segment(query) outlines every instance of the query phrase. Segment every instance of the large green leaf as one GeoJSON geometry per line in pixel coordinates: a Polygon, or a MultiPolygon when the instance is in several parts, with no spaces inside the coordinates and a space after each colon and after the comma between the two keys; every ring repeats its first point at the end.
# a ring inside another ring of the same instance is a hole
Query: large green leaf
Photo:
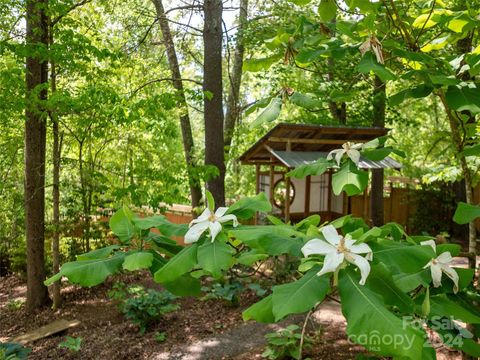
{"type": "Polygon", "coordinates": [[[339,195],[343,190],[349,196],[360,194],[364,191],[368,184],[368,173],[364,171],[357,168],[351,161],[346,161],[348,162],[343,163],[339,171],[333,174],[332,179],[332,185],[333,191],[335,195],[339,195]]]}
{"type": "Polygon", "coordinates": [[[282,99],[279,97],[273,97],[268,106],[264,109],[252,123],[251,126],[254,127],[258,126],[266,122],[271,122],[277,119],[280,114],[282,106],[282,99]]]}
{"type": "Polygon", "coordinates": [[[145,241],[149,242],[152,246],[161,252],[172,256],[176,254],[182,250],[183,246],[178,245],[177,242],[165,236],[161,235],[152,232],[148,232],[150,233],[145,237],[145,241]]]}
{"type": "Polygon", "coordinates": [[[52,284],[63,276],[67,277],[70,282],[89,287],[97,285],[103,282],[107,277],[120,271],[125,255],[123,252],[118,252],[112,257],[104,259],[88,260],[71,262],[63,264],[59,273],[48,279],[44,283],[48,286],[52,284]]]}
{"type": "Polygon", "coordinates": [[[162,283],[166,283],[171,282],[193,269],[197,263],[197,254],[198,244],[197,243],[186,247],[176,255],[168,261],[168,263],[158,270],[154,275],[155,281],[162,283]]]}
{"type": "Polygon", "coordinates": [[[198,248],[198,263],[203,270],[211,273],[215,278],[219,278],[222,274],[222,270],[226,270],[232,265],[233,261],[233,255],[235,251],[232,247],[222,241],[221,241],[219,237],[213,242],[209,241],[205,243],[198,248]]]}
{"type": "Polygon", "coordinates": [[[480,88],[474,87],[475,88],[465,87],[449,86],[445,94],[446,101],[450,109],[458,111],[469,111],[473,114],[480,113],[480,88]]]}
{"type": "Polygon", "coordinates": [[[334,19],[336,15],[337,10],[337,6],[334,0],[321,0],[318,10],[320,17],[323,22],[328,22],[334,19]]]}
{"type": "Polygon", "coordinates": [[[152,264],[153,260],[153,254],[149,252],[136,252],[126,255],[123,265],[123,269],[131,271],[150,268],[152,264]]]}
{"type": "Polygon", "coordinates": [[[237,263],[247,266],[251,266],[258,261],[264,260],[264,259],[268,258],[268,255],[266,254],[259,253],[255,250],[250,250],[250,251],[242,253],[237,259],[237,263]]]}
{"type": "Polygon", "coordinates": [[[359,275],[349,268],[339,273],[339,289],[342,305],[342,311],[347,321],[347,332],[349,339],[365,347],[370,351],[383,356],[391,356],[395,358],[424,359],[435,359],[435,353],[432,348],[424,347],[426,333],[407,324],[385,307],[382,296],[365,286],[359,285],[359,275]]]}
{"type": "Polygon", "coordinates": [[[480,324],[480,315],[479,310],[474,308],[474,306],[461,297],[456,295],[438,294],[440,295],[430,296],[431,310],[430,315],[457,319],[467,323],[476,324],[480,324]]]}
{"type": "Polygon", "coordinates": [[[269,295],[260,301],[254,304],[245,310],[242,314],[243,320],[247,321],[250,320],[254,320],[258,322],[265,323],[271,323],[275,322],[275,318],[272,311],[273,304],[272,299],[272,295],[269,295]]]}
{"type": "Polygon", "coordinates": [[[166,289],[175,295],[180,296],[199,296],[201,293],[201,285],[200,280],[195,278],[188,274],[184,274],[171,282],[167,282],[162,284],[166,289]]]}
{"type": "Polygon", "coordinates": [[[163,235],[168,236],[183,236],[188,230],[188,224],[176,224],[169,221],[165,216],[161,215],[156,215],[151,217],[139,218],[140,217],[133,218],[133,222],[136,227],[140,229],[145,230],[155,228],[159,229],[163,235]]]}
{"type": "Polygon", "coordinates": [[[397,106],[405,100],[409,98],[422,98],[428,96],[433,91],[433,87],[425,84],[422,84],[410,89],[403,90],[389,97],[389,104],[392,106],[397,106]]]}
{"type": "Polygon", "coordinates": [[[449,347],[460,350],[476,358],[480,357],[480,344],[473,339],[473,334],[466,329],[461,327],[457,324],[447,318],[443,318],[439,321],[434,321],[428,322],[429,327],[440,335],[440,339],[449,347]]]}
{"type": "Polygon", "coordinates": [[[114,251],[121,248],[119,245],[111,245],[106,247],[97,249],[84,254],[78,255],[77,254],[77,259],[78,261],[91,260],[100,259],[104,259],[110,256],[112,253],[114,251]]]}
{"type": "Polygon", "coordinates": [[[367,52],[362,58],[360,62],[357,66],[358,71],[362,73],[368,74],[368,73],[372,72],[380,78],[384,82],[391,80],[395,80],[396,76],[388,69],[383,65],[377,62],[374,56],[371,52],[367,52]]]}
{"type": "Polygon", "coordinates": [[[309,271],[300,279],[294,282],[273,287],[273,305],[272,310],[276,321],[277,321],[290,314],[303,313],[310,310],[319,302],[323,301],[329,289],[329,276],[316,276],[320,269],[317,265],[309,271]]]}
{"type": "Polygon", "coordinates": [[[255,59],[248,59],[243,62],[243,71],[256,72],[264,70],[266,70],[276,62],[282,58],[282,54],[278,53],[280,54],[275,54],[268,57],[255,59]]]}
{"type": "Polygon", "coordinates": [[[296,91],[289,97],[290,102],[296,105],[309,110],[316,110],[322,107],[323,105],[323,101],[317,98],[314,98],[308,95],[302,94],[296,91]]]}
{"type": "Polygon", "coordinates": [[[123,242],[127,242],[133,237],[135,230],[133,220],[135,216],[127,206],[123,206],[110,218],[109,223],[110,228],[114,234],[118,236],[119,239],[123,242]]]}
{"type": "Polygon", "coordinates": [[[309,164],[301,165],[287,173],[287,176],[302,179],[308,176],[315,176],[320,175],[324,173],[331,167],[331,163],[324,158],[320,158],[313,163],[309,164]]]}
{"type": "Polygon", "coordinates": [[[231,206],[229,208],[227,212],[229,214],[233,214],[237,216],[237,218],[245,220],[249,219],[254,216],[257,211],[262,212],[269,212],[273,209],[265,193],[261,191],[259,194],[253,197],[245,197],[236,202],[231,206]]]}
{"type": "Polygon", "coordinates": [[[459,202],[453,218],[454,221],[459,224],[466,224],[473,221],[478,218],[480,217],[480,206],[472,205],[463,202],[459,202]]]}

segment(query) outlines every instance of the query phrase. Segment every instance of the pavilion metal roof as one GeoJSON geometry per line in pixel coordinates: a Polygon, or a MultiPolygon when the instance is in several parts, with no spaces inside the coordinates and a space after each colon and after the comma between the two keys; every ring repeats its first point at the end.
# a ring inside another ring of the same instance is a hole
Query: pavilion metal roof
{"type": "MultiPolygon", "coordinates": [[[[327,153],[332,150],[341,147],[345,142],[364,143],[387,134],[389,129],[377,127],[362,127],[330,126],[307,124],[296,124],[280,123],[261,138],[239,158],[242,164],[263,164],[288,166],[281,160],[282,156],[274,155],[279,152],[304,153],[327,153]]],[[[378,162],[374,162],[364,159],[366,161],[361,165],[370,168],[391,167],[398,168],[402,166],[393,159],[389,158],[378,162]]],[[[312,160],[312,157],[317,155],[304,155],[301,157],[307,161],[312,160]]],[[[290,160],[294,161],[292,157],[299,156],[290,154],[290,160]]],[[[317,156],[313,161],[321,157],[317,156]]]]}
{"type": "MultiPolygon", "coordinates": [[[[313,152],[291,151],[273,151],[272,154],[285,166],[291,168],[295,168],[302,165],[309,164],[314,162],[320,158],[326,158],[329,152],[313,152]]],[[[393,159],[388,156],[382,160],[378,161],[374,161],[361,157],[359,162],[358,167],[362,169],[375,169],[388,168],[399,169],[403,166],[393,159]]]]}

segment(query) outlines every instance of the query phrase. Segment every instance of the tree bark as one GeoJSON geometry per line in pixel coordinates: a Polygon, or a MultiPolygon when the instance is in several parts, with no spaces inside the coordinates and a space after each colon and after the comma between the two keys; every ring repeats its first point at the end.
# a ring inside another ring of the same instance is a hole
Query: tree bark
{"type": "MultiPolygon", "coordinates": [[[[372,169],[371,174],[370,210],[370,218],[373,226],[382,226],[384,223],[384,205],[383,198],[384,176],[384,169],[372,169]]],[[[373,117],[372,125],[378,127],[385,127],[385,114],[386,102],[385,83],[380,80],[376,75],[374,79],[373,102],[373,117]]]]}
{"type": "Polygon", "coordinates": [[[243,33],[247,22],[248,10],[248,0],[240,0],[240,4],[236,44],[235,49],[233,67],[230,76],[230,84],[226,107],[225,121],[224,126],[224,140],[226,152],[228,153],[230,148],[236,124],[237,124],[241,113],[239,103],[239,98],[241,82],[244,53],[243,33]]]}
{"type": "Polygon", "coordinates": [[[44,252],[45,183],[46,129],[46,117],[42,102],[47,99],[48,70],[46,52],[48,45],[48,19],[46,13],[48,0],[26,0],[26,44],[29,51],[26,60],[26,111],[25,134],[25,190],[24,194],[26,217],[27,267],[27,298],[26,307],[28,311],[33,311],[49,302],[47,287],[42,283],[45,279],[44,252]],[[37,49],[42,51],[33,51],[37,49]]]}
{"type": "Polygon", "coordinates": [[[222,83],[222,0],[205,0],[203,5],[204,9],[204,30],[203,34],[204,44],[204,78],[203,82],[204,100],[205,146],[205,164],[216,167],[219,172],[217,176],[212,176],[207,179],[207,188],[212,194],[215,200],[216,206],[225,206],[225,188],[224,139],[223,128],[224,116],[223,112],[222,83]]]}
{"type": "MultiPolygon", "coordinates": [[[[328,104],[330,112],[333,118],[337,120],[342,125],[346,125],[347,119],[347,112],[346,103],[342,102],[338,103],[334,101],[329,101],[328,104]]],[[[327,76],[329,82],[333,83],[334,79],[334,75],[335,63],[334,59],[332,57],[328,57],[327,61],[327,65],[328,69],[327,76]]],[[[336,17],[331,21],[335,26],[336,22],[336,17]]],[[[331,32],[331,37],[335,37],[335,31],[331,32]]]]}
{"type": "Polygon", "coordinates": [[[173,86],[177,91],[178,101],[178,105],[181,110],[180,121],[184,150],[189,181],[192,209],[198,206],[202,197],[202,193],[200,181],[195,171],[196,163],[194,156],[194,143],[188,109],[175,47],[168,22],[163,5],[162,0],[152,0],[155,7],[157,16],[162,34],[164,43],[166,50],[168,62],[173,81],[173,86]]]}
{"type": "MultiPolygon", "coordinates": [[[[62,142],[60,138],[59,124],[57,116],[52,110],[51,114],[53,139],[53,152],[52,156],[53,162],[53,186],[52,190],[53,204],[53,222],[52,251],[52,269],[54,274],[58,273],[60,269],[60,256],[59,252],[60,234],[60,191],[59,187],[61,147],[62,142]]],[[[53,305],[56,310],[61,306],[62,300],[60,289],[60,281],[57,281],[51,286],[53,305]]],[[[50,60],[50,68],[51,94],[55,94],[57,89],[56,84],[56,68],[54,60],[50,60]]],[[[49,41],[50,47],[53,43],[53,28],[50,26],[49,33],[49,41]]]]}

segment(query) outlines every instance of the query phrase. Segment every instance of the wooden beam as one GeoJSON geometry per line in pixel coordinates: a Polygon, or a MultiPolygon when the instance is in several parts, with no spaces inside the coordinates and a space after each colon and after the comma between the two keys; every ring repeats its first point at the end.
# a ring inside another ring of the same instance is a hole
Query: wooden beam
{"type": "MultiPolygon", "coordinates": [[[[268,138],[268,142],[287,143],[287,148],[289,143],[291,148],[291,144],[321,144],[319,145],[326,144],[324,145],[330,144],[334,144],[341,145],[349,141],[348,139],[310,139],[300,138],[274,137],[268,138]]],[[[351,141],[360,143],[364,143],[371,140],[361,139],[355,139],[351,141]]],[[[265,148],[269,145],[264,144],[265,148]]]]}
{"type": "Polygon", "coordinates": [[[304,212],[304,217],[305,217],[309,216],[310,212],[310,205],[311,181],[311,177],[312,176],[308,175],[305,180],[305,202],[304,207],[305,205],[304,212]]]}
{"type": "Polygon", "coordinates": [[[288,177],[284,176],[285,182],[286,182],[286,186],[285,207],[284,212],[285,210],[285,222],[288,222],[290,219],[290,177],[288,177]]]}

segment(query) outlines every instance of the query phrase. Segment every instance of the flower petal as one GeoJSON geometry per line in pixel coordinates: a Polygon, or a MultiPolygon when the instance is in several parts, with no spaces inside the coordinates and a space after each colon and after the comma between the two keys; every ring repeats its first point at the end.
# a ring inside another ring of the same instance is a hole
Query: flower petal
{"type": "Polygon", "coordinates": [[[364,144],[360,143],[351,143],[350,146],[351,149],[359,150],[362,149],[364,144]]]}
{"type": "Polygon", "coordinates": [[[327,241],[331,244],[335,246],[339,244],[341,237],[333,225],[328,225],[321,228],[321,231],[326,240],[327,241]]]}
{"type": "Polygon", "coordinates": [[[185,243],[188,244],[198,241],[203,232],[209,227],[209,223],[208,221],[205,221],[198,223],[191,226],[185,235],[184,240],[185,243]]]}
{"type": "Polygon", "coordinates": [[[220,222],[216,221],[215,222],[211,222],[209,223],[210,233],[212,239],[210,240],[213,242],[218,234],[222,230],[222,226],[220,222]]]}
{"type": "Polygon", "coordinates": [[[336,161],[338,166],[340,166],[340,163],[343,156],[346,152],[345,150],[341,150],[335,155],[335,159],[336,161]]]}
{"type": "Polygon", "coordinates": [[[229,221],[233,221],[233,225],[234,227],[238,226],[238,221],[236,216],[232,214],[228,214],[228,215],[223,216],[217,219],[218,222],[223,223],[229,221]]]}
{"type": "Polygon", "coordinates": [[[441,286],[441,281],[442,273],[441,266],[438,264],[433,264],[432,262],[430,266],[431,270],[431,274],[434,287],[438,287],[441,286]]]}
{"type": "Polygon", "coordinates": [[[346,247],[350,250],[350,252],[357,254],[363,254],[372,253],[372,251],[370,247],[365,243],[362,243],[358,244],[354,244],[346,247]]]}
{"type": "Polygon", "coordinates": [[[228,210],[228,208],[226,207],[219,207],[215,212],[215,217],[218,218],[222,217],[228,210]]]}
{"type": "Polygon", "coordinates": [[[346,256],[347,261],[357,266],[360,270],[361,275],[361,279],[359,283],[360,285],[364,285],[368,276],[370,272],[370,265],[367,259],[359,255],[353,253],[349,253],[349,256],[346,256]]]}
{"type": "Polygon", "coordinates": [[[451,263],[453,260],[453,259],[450,252],[447,251],[440,254],[436,259],[437,261],[443,265],[447,265],[451,263]]]}
{"type": "Polygon", "coordinates": [[[212,214],[210,210],[211,209],[206,208],[202,213],[200,216],[195,219],[194,219],[190,222],[190,226],[192,226],[194,224],[199,223],[205,221],[207,221],[212,214]]]}
{"type": "Polygon", "coordinates": [[[360,153],[359,151],[354,149],[351,149],[347,151],[347,155],[357,166],[360,160],[360,153]]]}
{"type": "Polygon", "coordinates": [[[300,249],[306,258],[310,255],[314,254],[325,255],[332,252],[336,252],[336,248],[328,243],[319,239],[313,239],[309,241],[300,249]]]}
{"type": "Polygon", "coordinates": [[[322,269],[316,274],[319,276],[329,272],[335,272],[342,262],[343,262],[344,258],[344,253],[331,252],[326,255],[324,259],[324,263],[322,269]]]}
{"type": "Polygon", "coordinates": [[[336,154],[340,152],[344,153],[342,152],[345,150],[341,149],[336,149],[331,151],[330,151],[328,155],[327,156],[327,160],[329,160],[333,159],[336,154]]]}
{"type": "Polygon", "coordinates": [[[428,246],[427,245],[432,247],[436,254],[436,244],[434,240],[427,240],[429,241],[424,241],[420,242],[420,245],[428,246]]]}
{"type": "Polygon", "coordinates": [[[458,284],[459,278],[458,274],[454,269],[447,266],[441,266],[442,271],[453,281],[454,285],[453,289],[454,293],[457,293],[458,291],[458,284]]]}

